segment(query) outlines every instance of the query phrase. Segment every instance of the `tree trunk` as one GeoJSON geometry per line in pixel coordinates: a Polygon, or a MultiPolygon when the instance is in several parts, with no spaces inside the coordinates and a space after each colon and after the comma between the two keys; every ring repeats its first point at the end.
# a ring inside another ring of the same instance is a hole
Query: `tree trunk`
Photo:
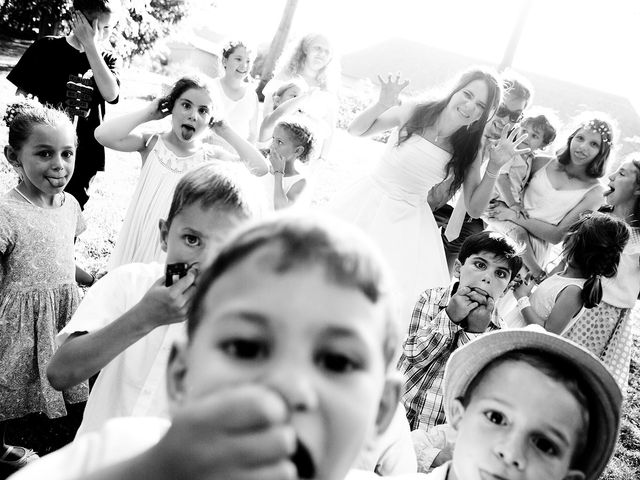
{"type": "Polygon", "coordinates": [[[526,20],[530,8],[532,4],[532,0],[526,0],[522,6],[517,20],[508,43],[502,60],[498,68],[498,72],[502,72],[512,65],[515,54],[526,20]]]}
{"type": "Polygon", "coordinates": [[[282,52],[291,28],[292,20],[298,4],[298,0],[287,0],[280,22],[279,26],[275,34],[268,52],[264,60],[261,73],[260,81],[256,90],[260,101],[264,101],[264,96],[262,92],[267,82],[272,78],[275,65],[282,52]]]}

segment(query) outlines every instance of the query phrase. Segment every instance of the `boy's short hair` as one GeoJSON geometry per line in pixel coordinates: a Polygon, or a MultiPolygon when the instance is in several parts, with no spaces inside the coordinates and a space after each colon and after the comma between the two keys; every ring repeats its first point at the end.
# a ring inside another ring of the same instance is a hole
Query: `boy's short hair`
{"type": "Polygon", "coordinates": [[[534,90],[533,86],[529,80],[512,70],[508,70],[502,74],[502,82],[504,90],[504,95],[511,100],[525,100],[525,107],[531,104],[534,90]]]}
{"type": "Polygon", "coordinates": [[[252,180],[245,168],[211,163],[198,167],[186,173],[181,179],[176,186],[166,223],[170,226],[174,218],[187,206],[198,203],[205,208],[215,207],[233,214],[241,218],[252,218],[262,211],[261,198],[254,194],[256,185],[251,185],[252,180]]]}
{"type": "Polygon", "coordinates": [[[279,245],[280,252],[275,260],[275,272],[282,273],[295,269],[318,265],[324,267],[328,279],[338,285],[359,290],[374,304],[381,304],[385,317],[384,356],[388,366],[393,366],[400,339],[399,325],[395,314],[387,270],[376,247],[360,232],[350,225],[332,218],[306,212],[302,214],[287,212],[245,228],[227,242],[213,262],[199,278],[187,320],[187,331],[190,342],[203,316],[203,302],[211,286],[228,271],[259,249],[271,245],[279,245]]]}
{"type": "Polygon", "coordinates": [[[542,147],[545,147],[555,140],[556,136],[556,130],[549,120],[545,115],[541,114],[542,115],[532,116],[527,117],[520,123],[524,126],[529,125],[535,130],[537,130],[542,133],[543,141],[542,147]]]}
{"type": "Polygon", "coordinates": [[[120,10],[120,3],[115,0],[73,0],[73,9],[84,13],[85,15],[92,16],[96,14],[111,13],[118,13],[120,10]]]}
{"type": "Polygon", "coordinates": [[[278,97],[282,96],[286,91],[295,86],[296,86],[303,92],[308,90],[308,84],[302,79],[296,77],[286,82],[281,85],[274,91],[273,96],[278,97]]]}
{"type": "Polygon", "coordinates": [[[522,260],[521,256],[523,248],[508,236],[497,232],[483,231],[466,238],[461,247],[458,257],[459,261],[464,264],[467,258],[483,251],[491,253],[498,257],[507,261],[511,275],[510,280],[513,280],[522,267],[522,260]]]}
{"type": "Polygon", "coordinates": [[[445,412],[448,418],[453,418],[453,401],[457,399],[466,404],[471,399],[474,389],[478,387],[489,371],[505,361],[524,359],[533,367],[563,384],[583,408],[583,417],[588,419],[582,447],[578,444],[574,455],[572,467],[582,471],[585,475],[586,480],[596,480],[607,465],[615,447],[618,432],[622,394],[614,378],[598,358],[579,345],[541,328],[523,328],[489,332],[453,352],[446,366],[444,380],[445,396],[444,400],[445,412]],[[532,364],[528,361],[537,358],[532,364]]]}

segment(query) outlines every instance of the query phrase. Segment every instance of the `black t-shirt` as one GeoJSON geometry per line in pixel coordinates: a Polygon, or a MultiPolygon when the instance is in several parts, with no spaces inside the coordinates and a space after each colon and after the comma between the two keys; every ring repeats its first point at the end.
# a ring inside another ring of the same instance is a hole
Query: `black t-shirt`
{"type": "MultiPolygon", "coordinates": [[[[35,41],[25,52],[7,77],[16,87],[37,97],[40,102],[64,108],[72,115],[78,117],[77,131],[79,148],[77,162],[96,170],[104,170],[104,148],[94,139],[94,130],[100,124],[105,112],[105,101],[102,97],[95,82],[86,54],[77,50],[68,43],[65,37],[48,36],[35,41]]],[[[118,68],[120,59],[112,53],[103,52],[102,57],[119,84],[118,68]]],[[[117,98],[109,103],[117,103],[117,98]]]]}

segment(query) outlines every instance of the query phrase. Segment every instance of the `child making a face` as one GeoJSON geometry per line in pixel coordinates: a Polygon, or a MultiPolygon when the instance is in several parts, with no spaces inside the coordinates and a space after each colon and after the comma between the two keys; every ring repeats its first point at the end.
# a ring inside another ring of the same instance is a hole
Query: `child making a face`
{"type": "Polygon", "coordinates": [[[502,323],[495,306],[521,268],[522,262],[516,244],[504,235],[491,232],[481,232],[466,238],[454,266],[454,272],[457,282],[447,287],[428,289],[421,294],[414,309],[407,337],[403,345],[403,352],[398,366],[404,377],[403,399],[412,430],[426,430],[435,425],[445,423],[442,383],[445,365],[452,351],[482,333],[501,328],[502,323]]]}
{"type": "Polygon", "coordinates": [[[457,433],[452,461],[434,470],[426,479],[430,480],[515,479],[576,480],[597,480],[609,461],[616,443],[622,398],[620,390],[611,374],[597,358],[578,345],[551,333],[530,327],[489,333],[454,352],[445,370],[445,408],[448,420],[457,433]]]}
{"type": "Polygon", "coordinates": [[[186,342],[174,348],[169,362],[167,387],[172,411],[172,423],[130,418],[113,420],[102,431],[76,439],[75,443],[24,469],[21,478],[36,478],[47,472],[47,478],[157,478],[209,478],[312,479],[343,480],[367,437],[385,429],[399,402],[399,385],[393,364],[399,332],[393,316],[386,273],[373,246],[360,234],[336,220],[319,220],[308,215],[279,217],[244,230],[225,245],[209,268],[199,276],[188,319],[186,342]]]}
{"type": "Polygon", "coordinates": [[[83,381],[100,372],[91,393],[78,434],[98,430],[111,418],[126,416],[153,416],[167,418],[169,414],[165,390],[165,367],[173,339],[183,337],[187,309],[195,290],[196,275],[217,252],[230,233],[241,223],[254,216],[260,207],[259,197],[251,199],[253,177],[240,167],[236,169],[229,165],[206,164],[188,172],[178,183],[167,219],[159,221],[161,245],[167,256],[166,263],[137,263],[124,265],[111,271],[88,291],[71,321],[57,336],[58,349],[48,365],[47,374],[49,381],[54,388],[62,390],[83,381]],[[175,278],[167,285],[165,270],[175,264],[183,264],[183,278],[175,278]]]}

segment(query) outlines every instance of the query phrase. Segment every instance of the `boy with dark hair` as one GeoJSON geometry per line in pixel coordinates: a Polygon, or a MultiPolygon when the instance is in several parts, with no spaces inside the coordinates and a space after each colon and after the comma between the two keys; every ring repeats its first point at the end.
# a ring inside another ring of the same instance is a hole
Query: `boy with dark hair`
{"type": "Polygon", "coordinates": [[[262,198],[251,196],[256,186],[248,172],[240,166],[207,164],[186,173],[177,185],[167,219],[159,221],[161,246],[167,254],[166,265],[158,263],[136,263],[123,265],[111,271],[89,290],[69,323],[59,333],[56,340],[60,346],[47,367],[47,376],[53,388],[63,390],[100,373],[91,392],[78,434],[99,429],[110,418],[121,416],[169,416],[164,386],[165,365],[173,340],[184,335],[186,312],[195,288],[197,273],[215,254],[228,235],[241,223],[251,218],[260,210],[262,198]],[[169,265],[182,265],[185,269],[173,279],[169,271],[169,265]]]}
{"type": "Polygon", "coordinates": [[[76,126],[78,142],[74,175],[66,187],[66,192],[72,194],[83,208],[88,199],[87,190],[91,180],[98,171],[104,170],[105,150],[94,138],[94,131],[105,115],[105,102],[117,103],[119,96],[119,57],[102,49],[102,45],[110,36],[120,5],[116,0],[75,0],[71,23],[71,33],[66,36],[48,36],[37,40],[28,48],[7,77],[17,88],[17,94],[34,96],[41,102],[64,108],[73,119],[76,126]]]}
{"type": "Polygon", "coordinates": [[[445,365],[452,351],[482,333],[502,328],[502,322],[494,306],[504,294],[522,266],[519,248],[508,236],[491,232],[481,232],[467,238],[463,244],[454,266],[454,275],[458,280],[449,287],[431,288],[422,293],[416,304],[410,323],[408,335],[403,345],[403,351],[398,366],[404,377],[403,398],[411,430],[421,429],[426,430],[435,425],[445,423],[442,385],[445,365]]]}
{"type": "Polygon", "coordinates": [[[199,279],[188,316],[188,338],[175,345],[168,364],[166,389],[172,408],[172,421],[144,418],[115,418],[103,430],[77,438],[75,442],[27,467],[14,478],[75,479],[227,479],[344,479],[367,438],[385,430],[399,402],[399,380],[394,367],[395,349],[400,336],[386,271],[374,245],[355,228],[331,219],[322,219],[305,214],[278,217],[247,228],[230,240],[199,279]]]}

